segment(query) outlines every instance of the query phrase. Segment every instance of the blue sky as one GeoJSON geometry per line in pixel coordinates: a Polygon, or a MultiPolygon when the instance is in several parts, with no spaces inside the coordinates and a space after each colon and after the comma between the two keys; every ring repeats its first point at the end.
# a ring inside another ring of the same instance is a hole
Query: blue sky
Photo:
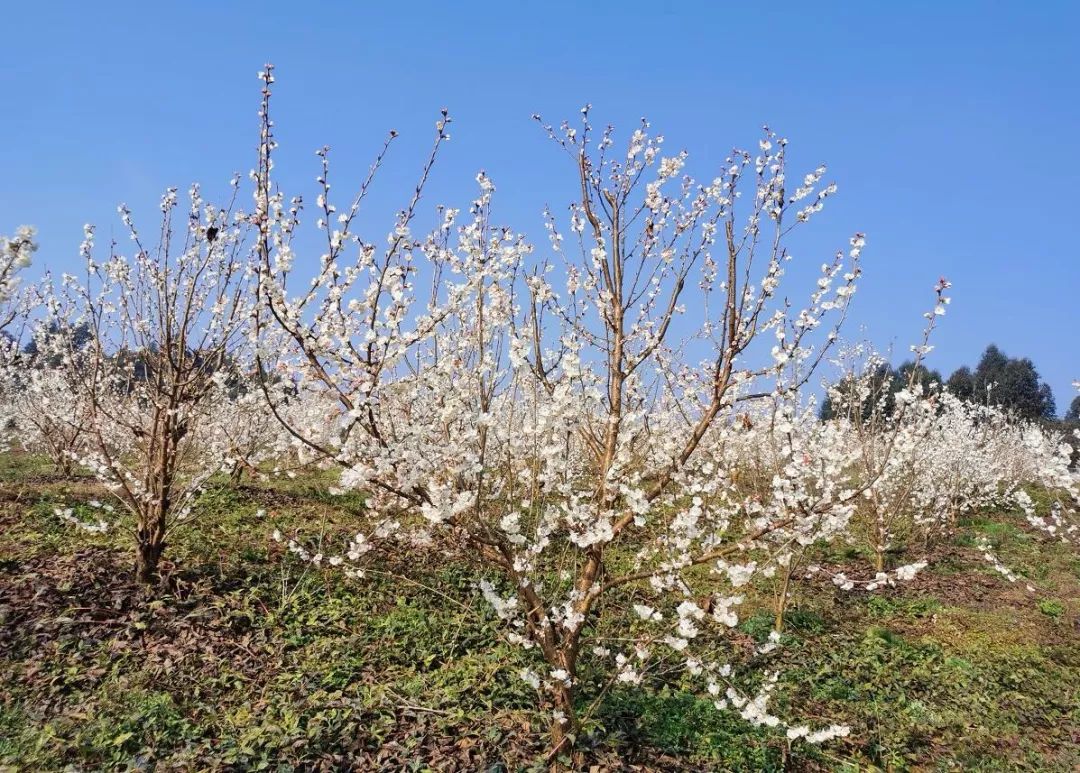
{"type": "Polygon", "coordinates": [[[403,135],[377,191],[388,213],[404,201],[441,106],[451,108],[455,129],[426,201],[460,205],[474,194],[472,178],[483,167],[499,186],[498,218],[542,241],[541,207],[561,208],[573,197],[573,172],[529,118],[535,112],[556,123],[590,101],[597,121],[629,129],[644,114],[672,147],[690,151],[689,172],[709,176],[733,145],[752,147],[764,122],[790,138],[795,173],[826,161],[841,192],[800,249],[817,264],[857,229],[868,233],[864,279],[847,338],[868,337],[903,354],[917,336],[938,275],[953,280],[953,302],[928,363],[944,372],[976,360],[988,342],[1033,359],[1064,411],[1080,373],[1080,266],[1072,228],[1080,159],[1073,142],[1080,134],[1080,3],[768,3],[681,2],[527,3],[326,3],[320,11],[272,0],[260,3],[5,3],[1,9],[0,233],[30,222],[41,229],[37,268],[74,269],[83,222],[95,222],[101,236],[119,231],[115,205],[124,201],[149,224],[164,187],[200,181],[209,195],[219,191],[234,171],[247,172],[254,160],[258,84],[254,76],[266,60],[278,66],[275,115],[281,147],[279,182],[313,199],[317,146],[331,145],[335,187],[343,196],[366,168],[387,129],[403,135]]]}

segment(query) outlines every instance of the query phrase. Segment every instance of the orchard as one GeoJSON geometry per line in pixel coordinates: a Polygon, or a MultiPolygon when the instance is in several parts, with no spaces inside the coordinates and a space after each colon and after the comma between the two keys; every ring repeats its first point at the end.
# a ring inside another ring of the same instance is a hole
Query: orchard
{"type": "Polygon", "coordinates": [[[924,378],[954,293],[948,280],[926,277],[925,317],[912,319],[907,378],[882,379],[889,359],[847,324],[873,243],[859,230],[823,255],[799,241],[840,193],[826,167],[796,168],[786,135],[766,127],[708,167],[650,126],[608,127],[589,105],[561,125],[533,116],[574,199],[544,212],[536,227],[501,223],[499,202],[516,194],[482,171],[440,203],[428,191],[454,127],[450,112],[439,112],[412,191],[380,228],[366,214],[398,135],[392,131],[358,184],[336,180],[328,147],[317,152],[314,202],[279,184],[274,67],[263,68],[251,175],[232,179],[226,202],[207,201],[199,185],[165,191],[153,216],[121,204],[118,225],[86,225],[77,271],[35,274],[38,233],[25,225],[0,241],[0,418],[3,494],[0,760],[86,769],[402,769],[410,758],[440,769],[699,769],[921,769],[948,748],[951,770],[981,761],[978,721],[1011,728],[1017,747],[998,751],[1012,764],[1080,765],[1076,726],[1080,477],[1069,424],[1022,417],[1005,405],[924,378]]]}

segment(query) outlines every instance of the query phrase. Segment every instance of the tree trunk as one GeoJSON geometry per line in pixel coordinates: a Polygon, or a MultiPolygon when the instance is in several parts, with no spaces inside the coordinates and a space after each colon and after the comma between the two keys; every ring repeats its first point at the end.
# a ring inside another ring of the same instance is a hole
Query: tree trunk
{"type": "Polygon", "coordinates": [[[559,686],[555,688],[554,699],[554,707],[556,711],[562,713],[562,717],[554,717],[551,724],[551,750],[548,755],[549,768],[552,772],[565,770],[559,758],[570,758],[573,754],[578,732],[577,719],[574,708],[574,687],[559,686]]]}
{"type": "Polygon", "coordinates": [[[136,569],[136,577],[139,582],[149,585],[155,584],[158,580],[158,565],[165,546],[163,542],[139,540],[137,544],[136,569]]]}
{"type": "Polygon", "coordinates": [[[782,632],[784,627],[786,611],[790,590],[790,585],[793,569],[790,563],[785,569],[783,583],[776,597],[774,625],[774,631],[778,633],[782,632]]]}

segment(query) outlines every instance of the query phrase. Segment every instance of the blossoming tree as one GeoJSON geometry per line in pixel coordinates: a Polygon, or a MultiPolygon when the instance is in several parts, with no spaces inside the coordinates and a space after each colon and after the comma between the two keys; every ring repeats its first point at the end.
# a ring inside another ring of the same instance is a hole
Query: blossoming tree
{"type": "MultiPolygon", "coordinates": [[[[359,533],[345,553],[361,573],[373,539],[410,536],[481,557],[496,575],[478,577],[482,592],[506,623],[510,639],[538,652],[547,670],[522,674],[551,701],[553,756],[573,744],[580,716],[576,696],[584,657],[623,682],[641,681],[640,669],[658,647],[681,653],[708,626],[721,635],[736,622],[739,597],[718,589],[747,583],[757,564],[743,559],[775,533],[835,518],[835,501],[821,496],[777,518],[757,518],[730,495],[726,470],[701,449],[720,446],[743,405],[796,391],[806,383],[837,333],[860,273],[861,233],[852,237],[849,249],[824,262],[802,308],[792,308],[779,290],[789,260],[788,234],[813,219],[836,189],[820,167],[794,183],[787,180],[786,140],[766,129],[755,152],[735,151],[703,185],[683,173],[686,153],[662,154],[663,142],[644,122],[618,154],[611,128],[595,133],[586,107],[579,127],[543,128],[567,156],[578,193],[565,235],[552,215],[546,217],[550,245],[541,259],[519,234],[492,223],[493,183],[484,173],[467,215],[441,207],[442,225],[426,237],[413,235],[418,203],[438,150],[449,139],[447,114],[437,122],[435,145],[413,194],[382,246],[354,232],[354,217],[369,192],[370,176],[343,211],[332,202],[325,150],[316,208],[327,245],[318,261],[297,261],[294,240],[303,208],[272,185],[273,127],[269,114],[272,67],[263,76],[262,130],[255,193],[260,232],[259,326],[286,331],[291,348],[286,354],[260,346],[259,358],[289,363],[298,390],[336,400],[335,431],[286,421],[287,431],[342,468],[342,485],[365,490],[378,525],[372,534],[359,533]],[[612,615],[609,598],[633,598],[643,624],[629,627],[617,648],[595,638],[598,621],[612,615]],[[304,264],[315,267],[294,290],[293,277],[304,264]]],[[[751,721],[778,724],[765,710],[769,684],[750,700],[731,682],[731,664],[683,655],[714,695],[729,681],[726,698],[751,721]]],[[[790,728],[791,737],[812,736],[809,728],[790,728]]],[[[812,735],[818,741],[842,731],[838,728],[812,735]]]]}
{"type": "Polygon", "coordinates": [[[179,218],[175,188],[162,198],[160,226],[155,245],[147,246],[124,205],[119,210],[134,247],[134,254],[125,257],[113,243],[106,259],[95,258],[93,227],[87,226],[82,252],[86,272],[80,277],[66,274],[49,298],[50,314],[57,331],[88,330],[90,340],[79,348],[71,335],[54,335],[52,352],[86,401],[88,447],[79,459],[107,485],[131,516],[136,553],[136,576],[141,582],[154,583],[170,531],[191,517],[194,499],[205,482],[225,464],[225,450],[202,437],[212,403],[226,394],[229,377],[239,366],[250,309],[249,279],[253,276],[245,235],[249,227],[244,214],[208,205],[193,186],[188,211],[179,218]]]}
{"type": "Polygon", "coordinates": [[[87,440],[87,401],[78,384],[72,382],[67,371],[25,356],[11,358],[0,370],[0,390],[6,403],[4,411],[5,427],[11,439],[28,452],[46,455],[59,474],[66,477],[71,475],[87,440]]]}

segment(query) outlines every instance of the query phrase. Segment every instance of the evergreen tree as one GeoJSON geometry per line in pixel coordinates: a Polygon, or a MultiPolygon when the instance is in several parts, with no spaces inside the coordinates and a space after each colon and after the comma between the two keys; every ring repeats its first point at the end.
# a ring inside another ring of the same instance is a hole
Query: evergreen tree
{"type": "Polygon", "coordinates": [[[974,379],[973,374],[970,368],[966,366],[962,366],[953,372],[946,383],[946,388],[954,395],[962,400],[970,401],[974,399],[974,379]]]}
{"type": "Polygon", "coordinates": [[[984,353],[973,374],[973,398],[977,400],[987,400],[990,404],[1000,406],[1025,419],[1052,419],[1057,411],[1050,386],[1042,382],[1032,361],[1027,358],[1010,358],[992,343],[984,353]]]}

